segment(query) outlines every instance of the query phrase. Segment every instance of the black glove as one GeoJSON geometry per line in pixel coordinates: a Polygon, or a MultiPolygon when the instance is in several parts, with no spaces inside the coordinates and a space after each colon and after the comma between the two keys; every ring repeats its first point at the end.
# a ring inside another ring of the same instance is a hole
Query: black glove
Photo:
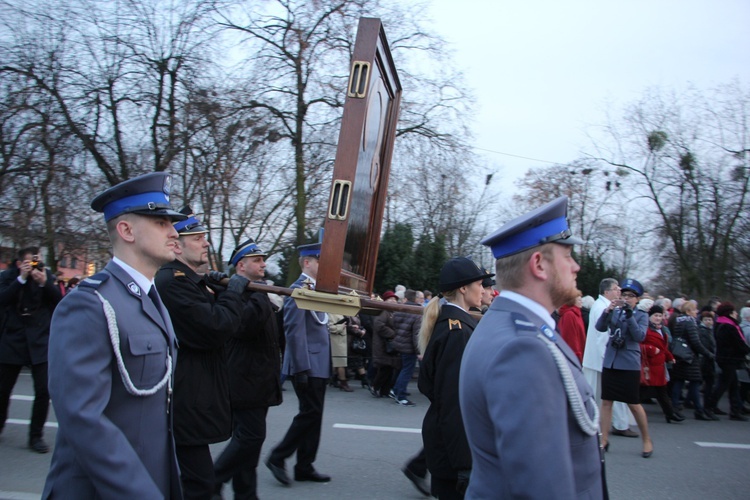
{"type": "Polygon", "coordinates": [[[627,308],[624,308],[626,318],[630,319],[633,315],[633,310],[629,307],[625,307],[627,308]]]}
{"type": "Polygon", "coordinates": [[[249,281],[248,279],[238,274],[234,274],[229,280],[227,286],[227,290],[233,291],[239,294],[241,294],[245,291],[249,281]]]}
{"type": "Polygon", "coordinates": [[[300,390],[305,390],[308,385],[308,376],[306,372],[301,372],[294,375],[294,380],[296,387],[300,390]]]}
{"type": "Polygon", "coordinates": [[[222,279],[227,278],[229,278],[227,274],[219,271],[213,270],[209,270],[208,272],[208,276],[210,280],[216,283],[219,283],[222,279]]]}
{"type": "Polygon", "coordinates": [[[469,483],[470,476],[471,470],[459,470],[457,473],[456,491],[462,495],[464,495],[468,487],[469,483]]]}

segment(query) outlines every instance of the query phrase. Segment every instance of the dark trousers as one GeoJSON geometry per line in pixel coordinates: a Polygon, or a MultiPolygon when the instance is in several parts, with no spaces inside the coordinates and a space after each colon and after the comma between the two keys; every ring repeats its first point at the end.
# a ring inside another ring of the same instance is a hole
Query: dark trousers
{"type": "Polygon", "coordinates": [[[232,478],[235,499],[249,500],[257,498],[257,467],[262,446],[266,437],[266,420],[268,407],[261,408],[239,409],[233,410],[233,422],[234,428],[231,440],[214,464],[216,485],[215,492],[220,493],[222,485],[232,478]]]}
{"type": "Polygon", "coordinates": [[[407,463],[405,467],[414,474],[422,478],[425,478],[427,474],[427,468],[426,457],[424,447],[419,452],[419,453],[410,459],[407,463]]]}
{"type": "MultiPolygon", "coordinates": [[[[32,409],[29,433],[29,441],[42,437],[45,422],[47,418],[49,407],[48,376],[48,362],[31,365],[31,371],[35,395],[32,409]]],[[[0,431],[3,428],[7,419],[11,394],[23,365],[7,364],[0,364],[0,431]]]]}
{"type": "Polygon", "coordinates": [[[665,416],[670,417],[674,416],[674,409],[670,395],[666,385],[662,386],[641,386],[641,397],[656,397],[657,401],[661,408],[665,416]]]}
{"type": "Polygon", "coordinates": [[[215,482],[214,477],[214,468],[208,444],[191,446],[181,445],[176,445],[176,453],[180,471],[184,499],[188,500],[197,499],[210,500],[213,494],[215,482]]]}
{"type": "Polygon", "coordinates": [[[730,415],[741,415],[741,412],[743,404],[740,395],[737,374],[738,365],[733,363],[717,363],[721,370],[715,386],[711,394],[711,399],[707,404],[710,409],[715,408],[725,391],[728,391],[728,395],[730,403],[730,415]]]}
{"type": "Polygon", "coordinates": [[[437,497],[440,500],[460,500],[464,498],[464,495],[460,493],[456,490],[457,484],[457,480],[438,478],[434,476],[431,476],[431,492],[433,497],[437,497]]]}
{"type": "Polygon", "coordinates": [[[320,440],[325,393],[327,382],[326,378],[309,377],[307,386],[302,390],[292,378],[292,383],[299,402],[299,410],[282,441],[272,450],[269,459],[276,464],[281,463],[296,451],[297,455],[297,462],[294,470],[301,473],[311,473],[314,469],[312,464],[315,460],[320,440]]]}
{"type": "Polygon", "coordinates": [[[378,391],[380,395],[387,396],[393,386],[394,367],[387,365],[377,367],[377,372],[375,377],[371,384],[374,389],[378,391]]]}
{"type": "MultiPolygon", "coordinates": [[[[693,403],[696,412],[703,412],[703,407],[700,396],[700,391],[701,381],[687,381],[688,385],[687,394],[687,399],[693,403]]],[[[678,379],[672,381],[672,401],[674,408],[680,405],[680,398],[685,380],[678,379]]]]}

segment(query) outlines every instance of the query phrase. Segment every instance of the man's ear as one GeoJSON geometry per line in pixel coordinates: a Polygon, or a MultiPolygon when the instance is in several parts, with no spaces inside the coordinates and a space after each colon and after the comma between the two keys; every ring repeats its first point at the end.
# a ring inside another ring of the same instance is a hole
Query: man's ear
{"type": "Polygon", "coordinates": [[[548,279],[548,268],[550,263],[545,259],[543,254],[539,251],[532,254],[527,263],[529,271],[534,278],[538,280],[545,281],[548,279]]]}
{"type": "Polygon", "coordinates": [[[117,232],[121,239],[128,243],[132,243],[135,241],[134,228],[132,223],[127,218],[123,218],[117,222],[115,227],[117,232]]]}

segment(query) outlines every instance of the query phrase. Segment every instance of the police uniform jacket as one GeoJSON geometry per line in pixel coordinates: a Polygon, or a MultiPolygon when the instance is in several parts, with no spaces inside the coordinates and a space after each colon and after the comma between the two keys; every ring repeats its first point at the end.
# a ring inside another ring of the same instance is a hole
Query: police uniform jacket
{"type": "Polygon", "coordinates": [[[176,357],[176,343],[168,312],[156,306],[128,273],[115,263],[110,261],[103,272],[86,279],[60,302],[52,318],[49,347],[49,389],[59,425],[43,498],[127,498],[148,499],[169,498],[178,499],[182,496],[171,428],[171,412],[169,408],[168,384],[150,396],[136,396],[127,391],[118,368],[103,306],[96,291],[113,306],[124,367],[136,388],[144,390],[153,388],[165,375],[168,353],[176,357]]]}
{"type": "Polygon", "coordinates": [[[29,274],[25,284],[21,284],[17,279],[21,272],[17,266],[13,266],[0,274],[0,308],[5,309],[5,326],[0,325],[3,331],[0,335],[0,363],[19,365],[29,365],[47,362],[48,345],[50,321],[54,310],[62,297],[59,289],[54,283],[54,278],[49,270],[45,269],[47,280],[44,286],[40,287],[29,274]]]}
{"type": "Polygon", "coordinates": [[[244,303],[240,328],[231,335],[227,345],[231,402],[234,409],[265,408],[281,404],[282,396],[280,380],[281,364],[281,354],[277,316],[266,293],[245,291],[242,298],[244,303]]]}
{"type": "Polygon", "coordinates": [[[604,311],[597,322],[596,329],[602,331],[609,330],[609,338],[603,364],[603,368],[623,370],[641,370],[641,356],[640,343],[644,341],[648,325],[648,314],[640,309],[633,310],[629,318],[624,308],[617,308],[610,311],[604,311]],[[619,335],[625,340],[625,346],[618,349],[613,346],[612,339],[619,335]]]}
{"type": "Polygon", "coordinates": [[[174,396],[175,412],[174,424],[176,444],[181,445],[202,445],[227,440],[231,434],[231,411],[225,345],[229,336],[240,327],[240,318],[242,307],[241,294],[224,289],[219,293],[209,288],[205,277],[196,273],[185,264],[176,260],[163,266],[156,274],[155,282],[160,295],[171,316],[180,351],[180,359],[175,368],[174,396]]]}
{"type": "Polygon", "coordinates": [[[583,432],[574,418],[558,367],[546,342],[539,337],[544,326],[549,333],[547,337],[563,355],[589,416],[593,418],[595,414],[593,392],[584,377],[578,359],[565,343],[546,324],[544,320],[522,305],[506,298],[501,294],[491,305],[466,346],[461,368],[459,394],[467,437],[471,446],[473,465],[466,498],[483,499],[543,498],[548,499],[599,499],[603,497],[600,457],[597,436],[583,432]]]}
{"type": "Polygon", "coordinates": [[[459,403],[459,375],[462,355],[467,342],[477,324],[477,320],[461,308],[446,303],[441,306],[440,312],[420,365],[418,388],[431,402],[424,418],[422,432],[428,469],[433,476],[448,480],[456,480],[458,471],[469,471],[472,467],[471,452],[467,441],[459,403]]]}
{"type": "MultiPolygon", "coordinates": [[[[321,312],[299,309],[292,297],[286,297],[284,301],[283,313],[286,344],[282,372],[290,376],[305,372],[309,377],[326,378],[330,377],[331,372],[330,367],[330,337],[327,326],[327,315],[321,312]]],[[[289,288],[301,288],[308,277],[303,273],[289,288]]]]}
{"type": "Polygon", "coordinates": [[[674,326],[672,333],[673,339],[683,339],[694,353],[691,363],[687,363],[681,360],[676,360],[671,373],[672,379],[678,380],[697,381],[701,381],[702,379],[700,354],[712,360],[715,356],[701,343],[696,320],[691,316],[682,314],[675,319],[674,326]]]}

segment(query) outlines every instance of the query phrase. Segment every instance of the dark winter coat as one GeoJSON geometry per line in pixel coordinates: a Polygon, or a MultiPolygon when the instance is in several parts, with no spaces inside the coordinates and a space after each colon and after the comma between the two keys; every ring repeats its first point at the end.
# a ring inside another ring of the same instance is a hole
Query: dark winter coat
{"type": "Polygon", "coordinates": [[[282,396],[280,380],[281,362],[280,334],[276,314],[266,293],[247,291],[242,296],[244,304],[240,329],[232,334],[227,343],[230,394],[233,409],[264,408],[281,404],[282,396]]]}
{"type": "MultiPolygon", "coordinates": [[[[716,343],[713,330],[707,327],[701,323],[698,325],[699,339],[702,345],[710,352],[715,355],[716,353],[716,343]]],[[[714,360],[701,354],[700,358],[702,378],[714,376],[716,369],[714,360]]]]}
{"type": "Polygon", "coordinates": [[[693,317],[686,315],[680,315],[675,320],[672,332],[673,339],[683,338],[693,352],[694,356],[692,362],[688,364],[683,361],[677,360],[672,370],[672,379],[678,380],[697,381],[702,381],[699,354],[713,360],[715,356],[707,349],[703,345],[700,341],[697,324],[693,317]]]}
{"type": "MultiPolygon", "coordinates": [[[[395,336],[393,340],[393,344],[397,352],[404,354],[418,354],[418,336],[421,324],[422,316],[417,314],[402,312],[395,312],[393,315],[393,327],[395,331],[395,336]]],[[[413,302],[406,302],[406,305],[418,306],[413,302]]]]}
{"type": "Polygon", "coordinates": [[[17,281],[21,271],[15,265],[0,274],[0,308],[4,309],[5,325],[0,340],[0,363],[19,365],[29,365],[47,362],[49,331],[52,313],[62,297],[59,289],[54,283],[54,278],[49,270],[45,269],[47,280],[44,286],[40,287],[30,275],[24,285],[17,281]]]}
{"type": "Polygon", "coordinates": [[[458,471],[466,471],[471,469],[472,465],[471,453],[466,436],[459,404],[459,376],[462,356],[466,345],[478,321],[462,309],[448,304],[443,304],[421,363],[417,388],[431,401],[424,418],[422,432],[428,468],[433,476],[448,480],[456,480],[458,471]]]}
{"type": "Polygon", "coordinates": [[[225,346],[230,334],[238,330],[242,311],[242,300],[240,294],[225,289],[219,293],[209,287],[205,277],[196,273],[182,262],[176,260],[163,266],[156,274],[155,283],[160,296],[170,315],[179,347],[179,355],[174,371],[174,426],[175,442],[179,445],[191,446],[215,443],[228,439],[232,432],[228,373],[225,346]]]}
{"type": "Polygon", "coordinates": [[[739,327],[731,318],[718,317],[715,330],[716,344],[716,361],[721,365],[730,367],[733,366],[737,369],[745,362],[745,357],[750,351],[750,346],[741,338],[739,327]]]}
{"type": "Polygon", "coordinates": [[[388,353],[386,347],[388,341],[393,339],[396,334],[393,325],[393,312],[389,311],[382,311],[379,315],[375,317],[373,324],[372,349],[373,363],[375,367],[390,366],[396,368],[400,368],[400,355],[396,352],[388,353]]]}

